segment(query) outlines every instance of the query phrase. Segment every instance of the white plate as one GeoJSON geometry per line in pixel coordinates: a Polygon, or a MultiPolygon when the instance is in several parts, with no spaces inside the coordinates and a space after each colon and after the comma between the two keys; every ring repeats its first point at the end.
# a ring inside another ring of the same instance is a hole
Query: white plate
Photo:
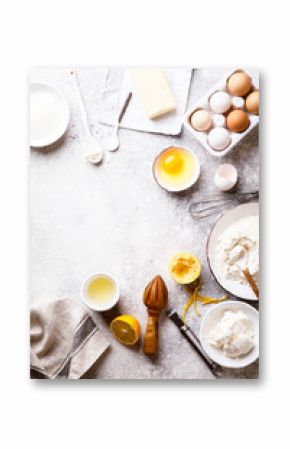
{"type": "Polygon", "coordinates": [[[255,308],[241,301],[225,301],[227,302],[220,303],[214,306],[207,312],[203,318],[200,329],[200,341],[204,350],[213,361],[224,367],[231,368],[242,368],[249,365],[259,358],[259,313],[255,308]],[[222,350],[215,348],[209,344],[207,338],[208,334],[216,323],[222,316],[226,310],[236,311],[241,310],[252,320],[255,330],[254,347],[248,354],[238,359],[234,359],[226,356],[222,350]]]}
{"type": "Polygon", "coordinates": [[[207,253],[207,257],[210,269],[216,280],[227,292],[241,299],[250,300],[258,300],[250,286],[247,284],[242,285],[236,281],[224,280],[221,275],[219,262],[217,258],[217,253],[216,249],[218,240],[220,236],[225,230],[228,227],[240,219],[255,215],[259,215],[259,203],[246,203],[238,206],[228,211],[221,216],[213,227],[208,238],[206,251],[207,253]]]}
{"type": "Polygon", "coordinates": [[[40,83],[32,83],[30,86],[30,146],[35,147],[44,147],[52,144],[62,137],[67,129],[69,123],[70,113],[68,103],[62,94],[52,87],[46,84],[40,83]]]}

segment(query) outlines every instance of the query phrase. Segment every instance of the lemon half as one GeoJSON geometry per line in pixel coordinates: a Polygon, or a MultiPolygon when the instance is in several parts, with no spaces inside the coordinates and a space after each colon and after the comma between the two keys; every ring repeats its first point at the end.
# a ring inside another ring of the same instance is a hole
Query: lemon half
{"type": "Polygon", "coordinates": [[[120,342],[126,345],[130,346],[135,344],[139,339],[141,335],[141,329],[139,321],[134,317],[130,315],[122,315],[117,317],[112,321],[110,325],[110,329],[115,338],[120,342]]]}
{"type": "Polygon", "coordinates": [[[180,284],[189,284],[197,280],[201,273],[201,265],[197,257],[190,253],[186,252],[182,252],[175,254],[172,258],[169,263],[169,271],[174,280],[180,284]]]}

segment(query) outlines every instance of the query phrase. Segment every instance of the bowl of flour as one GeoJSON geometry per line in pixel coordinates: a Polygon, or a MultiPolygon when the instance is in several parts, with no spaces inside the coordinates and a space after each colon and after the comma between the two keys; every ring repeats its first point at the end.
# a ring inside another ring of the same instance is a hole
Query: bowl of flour
{"type": "Polygon", "coordinates": [[[217,282],[229,293],[241,299],[250,300],[258,300],[247,281],[242,271],[236,262],[235,253],[234,249],[243,248],[247,255],[247,266],[257,286],[259,286],[259,207],[258,203],[247,203],[236,207],[223,214],[212,228],[207,243],[207,255],[209,266],[217,282]]]}

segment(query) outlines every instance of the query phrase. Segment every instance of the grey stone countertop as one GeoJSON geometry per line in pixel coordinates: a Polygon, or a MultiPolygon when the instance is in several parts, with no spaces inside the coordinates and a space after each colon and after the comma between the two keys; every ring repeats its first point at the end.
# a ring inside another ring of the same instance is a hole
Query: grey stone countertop
{"type": "MultiPolygon", "coordinates": [[[[245,191],[258,188],[259,157],[258,152],[258,126],[226,157],[219,159],[213,157],[185,130],[177,138],[120,129],[120,149],[114,153],[100,166],[93,166],[86,162],[86,149],[83,145],[84,131],[74,91],[66,69],[34,69],[29,77],[34,81],[45,81],[59,88],[68,99],[71,111],[70,127],[63,139],[44,152],[31,149],[30,168],[30,289],[31,301],[51,300],[62,297],[69,297],[80,301],[80,286],[86,276],[95,271],[106,271],[112,273],[119,281],[121,296],[118,309],[105,314],[94,313],[96,321],[110,342],[110,348],[87,374],[87,378],[126,379],[209,379],[214,377],[199,356],[183,337],[173,323],[163,314],[160,322],[159,355],[153,360],[143,354],[141,344],[134,348],[125,347],[116,341],[110,333],[108,324],[113,316],[120,313],[132,314],[139,320],[144,333],[147,313],[142,301],[143,290],[149,281],[158,273],[164,278],[169,290],[169,307],[181,310],[188,296],[184,289],[173,281],[167,271],[168,261],[173,254],[180,251],[189,251],[197,255],[201,262],[204,282],[203,292],[209,295],[224,295],[223,291],[210,274],[206,259],[205,248],[207,234],[217,217],[207,221],[197,222],[189,215],[189,205],[196,195],[217,191],[213,181],[214,173],[221,162],[232,161],[238,170],[240,184],[245,191]],[[155,184],[151,170],[152,162],[159,151],[173,144],[182,145],[195,151],[201,163],[201,176],[194,189],[185,194],[177,195],[168,194],[155,184]]],[[[104,137],[110,133],[110,128],[98,125],[98,106],[105,74],[105,69],[79,69],[80,85],[86,104],[93,134],[98,130],[104,137]]],[[[226,70],[220,69],[198,69],[193,72],[188,104],[192,104],[216,82],[226,70]]],[[[225,371],[225,377],[246,378],[258,378],[258,361],[244,370],[225,371]]],[[[200,320],[191,313],[189,320],[197,333],[200,320]]],[[[200,306],[202,315],[209,306],[200,306]]]]}

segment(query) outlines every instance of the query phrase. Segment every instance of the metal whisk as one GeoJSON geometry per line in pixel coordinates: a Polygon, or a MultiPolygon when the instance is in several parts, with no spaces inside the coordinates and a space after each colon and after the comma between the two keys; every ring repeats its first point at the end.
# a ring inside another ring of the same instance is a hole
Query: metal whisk
{"type": "Polygon", "coordinates": [[[250,202],[254,200],[259,199],[259,191],[241,192],[234,193],[214,194],[209,194],[205,196],[201,197],[197,200],[191,203],[190,208],[190,212],[193,218],[198,219],[208,218],[213,215],[217,214],[227,207],[237,202],[242,203],[250,202]]]}

